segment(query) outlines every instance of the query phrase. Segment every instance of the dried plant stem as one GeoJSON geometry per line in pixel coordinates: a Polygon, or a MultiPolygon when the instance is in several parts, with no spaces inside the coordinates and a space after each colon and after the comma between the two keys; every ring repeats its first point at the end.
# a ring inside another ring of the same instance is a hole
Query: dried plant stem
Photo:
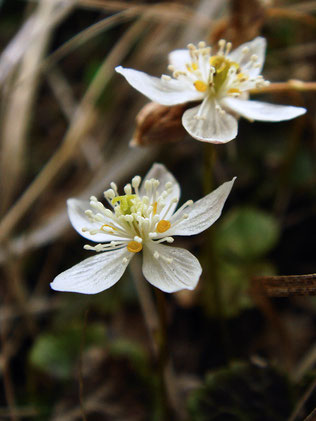
{"type": "Polygon", "coordinates": [[[304,82],[299,80],[293,79],[292,79],[285,82],[271,83],[267,86],[261,88],[255,89],[251,89],[250,92],[252,94],[269,93],[289,91],[315,91],[316,89],[316,82],[304,82]]]}
{"type": "MultiPolygon", "coordinates": [[[[2,322],[0,325],[0,335],[1,347],[0,360],[2,368],[3,379],[5,399],[6,399],[9,411],[11,421],[19,421],[19,418],[16,413],[15,406],[15,397],[14,388],[11,376],[10,367],[10,353],[7,346],[7,335],[9,327],[8,323],[2,322]]],[[[5,294],[5,302],[7,299],[9,294],[5,294]]]]}
{"type": "Polygon", "coordinates": [[[316,295],[316,274],[308,274],[304,275],[295,275],[273,276],[268,276],[256,277],[252,280],[257,283],[260,288],[261,288],[262,294],[273,297],[305,296],[309,296],[316,295]]]}
{"type": "Polygon", "coordinates": [[[54,27],[48,23],[55,13],[56,3],[49,0],[45,0],[38,3],[37,11],[33,27],[38,30],[38,36],[28,45],[18,70],[17,80],[13,82],[15,86],[5,100],[6,104],[2,117],[3,123],[3,127],[1,131],[1,170],[0,177],[2,181],[1,186],[1,213],[5,212],[11,203],[14,194],[20,182],[24,169],[24,159],[26,148],[26,143],[28,128],[30,122],[32,106],[34,102],[39,85],[39,81],[36,70],[39,67],[48,44],[54,27]],[[29,75],[27,82],[25,79],[25,74],[29,75]]]}
{"type": "Polygon", "coordinates": [[[83,372],[82,362],[84,349],[86,340],[87,322],[88,315],[89,309],[87,309],[84,314],[84,320],[82,332],[82,336],[80,344],[80,348],[79,367],[78,379],[79,381],[79,397],[81,412],[82,421],[87,421],[86,411],[85,407],[84,396],[83,372]]]}
{"type": "Polygon", "coordinates": [[[314,421],[316,418],[316,408],[303,420],[306,421],[314,421]]]}
{"type": "Polygon", "coordinates": [[[267,8],[267,17],[271,19],[272,18],[276,18],[278,19],[283,18],[292,19],[296,21],[300,21],[302,23],[306,25],[314,26],[314,28],[316,24],[316,20],[315,17],[310,14],[304,12],[297,9],[295,10],[288,7],[286,8],[278,8],[270,7],[272,8],[267,8]]]}
{"type": "Polygon", "coordinates": [[[119,63],[126,54],[135,38],[146,27],[146,22],[142,21],[138,21],[131,27],[115,46],[100,68],[96,76],[89,87],[77,110],[68,130],[60,147],[43,169],[38,176],[2,220],[0,224],[0,239],[4,239],[11,231],[16,224],[60,171],[66,165],[77,150],[78,146],[85,137],[96,124],[97,118],[97,114],[95,104],[113,73],[115,65],[119,63]]]}
{"type": "Polygon", "coordinates": [[[162,385],[162,397],[166,419],[171,419],[170,409],[177,415],[177,419],[183,420],[185,415],[183,411],[183,407],[179,399],[180,398],[168,347],[167,329],[166,308],[164,293],[155,288],[157,307],[155,306],[149,286],[143,277],[140,267],[140,261],[135,257],[130,263],[135,284],[143,314],[148,331],[151,343],[151,347],[158,362],[158,367],[162,385]]]}
{"type": "MultiPolygon", "coordinates": [[[[311,384],[298,402],[293,412],[289,418],[288,421],[295,421],[299,417],[302,410],[307,401],[315,389],[316,387],[316,379],[314,379],[314,380],[311,384]]],[[[313,420],[313,418],[310,419],[313,420]]]]}

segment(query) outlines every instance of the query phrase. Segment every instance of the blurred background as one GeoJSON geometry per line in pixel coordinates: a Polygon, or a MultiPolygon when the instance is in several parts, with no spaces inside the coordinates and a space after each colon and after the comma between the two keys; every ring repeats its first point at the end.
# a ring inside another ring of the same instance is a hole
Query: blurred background
{"type": "Polygon", "coordinates": [[[254,276],[309,274],[316,272],[315,247],[316,223],[316,190],[315,83],[295,90],[291,84],[252,96],[269,102],[307,107],[307,114],[292,121],[272,124],[240,120],[238,138],[225,145],[206,145],[191,138],[182,130],[178,109],[165,110],[153,121],[137,115],[148,101],[113,70],[118,65],[135,68],[156,76],[166,72],[168,52],[202,40],[212,45],[222,38],[232,41],[234,47],[259,35],[267,38],[268,47],[263,76],[273,82],[293,80],[316,81],[316,2],[284,0],[119,1],[93,0],[51,0],[31,1],[1,0],[0,5],[0,198],[0,381],[0,420],[117,421],[221,420],[228,421],[312,420],[316,399],[316,300],[311,296],[290,295],[283,298],[267,298],[252,287],[254,276]],[[197,289],[166,296],[166,314],[167,334],[178,399],[176,410],[166,411],[166,397],[159,378],[159,366],[153,353],[133,280],[135,274],[130,269],[112,289],[94,296],[53,292],[48,285],[58,273],[92,255],[82,247],[87,242],[73,230],[67,218],[66,201],[68,197],[87,198],[93,194],[100,197],[113,180],[121,187],[136,174],[144,176],[154,161],[164,163],[183,187],[181,201],[197,199],[234,176],[238,177],[221,217],[210,230],[194,237],[176,239],[176,245],[191,250],[199,259],[204,269],[197,289]]]}

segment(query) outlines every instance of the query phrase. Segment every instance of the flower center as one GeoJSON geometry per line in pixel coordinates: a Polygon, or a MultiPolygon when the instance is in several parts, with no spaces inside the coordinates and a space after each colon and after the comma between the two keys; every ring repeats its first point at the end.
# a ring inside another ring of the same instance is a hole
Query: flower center
{"type": "MultiPolygon", "coordinates": [[[[181,68],[177,69],[174,65],[169,65],[169,70],[173,71],[173,77],[182,81],[188,82],[193,86],[195,90],[203,94],[204,97],[216,97],[220,99],[226,95],[236,97],[240,96],[243,91],[247,91],[251,88],[259,88],[268,84],[261,75],[252,76],[253,69],[260,67],[263,64],[258,62],[258,57],[254,54],[251,55],[249,47],[245,46],[241,52],[240,62],[242,66],[237,62],[230,60],[230,55],[232,44],[224,40],[220,40],[215,54],[213,56],[211,47],[206,46],[205,42],[200,42],[196,47],[193,43],[188,45],[190,60],[185,64],[185,68],[181,68]]],[[[163,75],[164,79],[168,77],[163,75]]]]}
{"type": "Polygon", "coordinates": [[[238,73],[239,68],[238,64],[229,60],[224,56],[220,55],[216,55],[218,56],[214,56],[210,57],[209,62],[212,70],[213,67],[213,83],[212,85],[216,93],[217,92],[218,92],[226,81],[230,68],[234,68],[238,73]]]}
{"type": "Polygon", "coordinates": [[[156,231],[159,233],[163,233],[167,231],[171,226],[171,223],[167,220],[162,220],[157,223],[156,231]]]}
{"type": "Polygon", "coordinates": [[[131,209],[133,205],[133,199],[137,198],[135,194],[126,194],[128,195],[118,196],[113,198],[112,201],[112,205],[114,205],[118,202],[120,202],[120,205],[119,205],[121,213],[124,215],[128,215],[132,213],[132,211],[131,209]]]}
{"type": "Polygon", "coordinates": [[[130,241],[127,245],[127,249],[128,251],[133,253],[137,253],[141,251],[143,247],[141,243],[136,241],[130,241]]]}

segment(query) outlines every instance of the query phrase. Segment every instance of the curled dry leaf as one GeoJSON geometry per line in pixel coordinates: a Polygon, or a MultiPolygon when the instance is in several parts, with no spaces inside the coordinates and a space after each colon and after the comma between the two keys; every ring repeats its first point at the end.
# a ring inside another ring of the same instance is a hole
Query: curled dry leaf
{"type": "Polygon", "coordinates": [[[183,114],[190,106],[190,104],[180,104],[173,106],[165,106],[154,102],[150,102],[141,109],[136,118],[136,127],[131,144],[133,146],[147,146],[174,142],[182,140],[186,133],[185,129],[183,128],[181,119],[183,114]]]}
{"type": "Polygon", "coordinates": [[[244,0],[232,0],[230,6],[230,16],[219,20],[216,25],[212,29],[208,38],[209,44],[214,44],[223,38],[228,39],[237,47],[239,45],[257,37],[262,33],[262,27],[264,24],[269,3],[261,0],[255,0],[251,2],[244,0]]]}

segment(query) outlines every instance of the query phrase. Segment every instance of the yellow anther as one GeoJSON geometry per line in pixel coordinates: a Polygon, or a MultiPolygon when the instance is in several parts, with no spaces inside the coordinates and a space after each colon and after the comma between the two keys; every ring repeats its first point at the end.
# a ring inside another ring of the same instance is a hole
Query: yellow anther
{"type": "Polygon", "coordinates": [[[186,64],[186,69],[190,72],[192,73],[193,72],[199,69],[199,66],[197,62],[192,62],[190,66],[190,64],[186,64]]]}
{"type": "Polygon", "coordinates": [[[157,211],[157,202],[154,202],[153,207],[153,215],[156,215],[157,211]]]}
{"type": "Polygon", "coordinates": [[[244,73],[238,73],[237,75],[237,79],[240,81],[246,81],[248,79],[248,75],[247,75],[244,73]]]}
{"type": "Polygon", "coordinates": [[[117,231],[118,230],[114,227],[110,225],[106,224],[105,224],[101,226],[101,230],[107,231],[103,229],[106,227],[108,227],[112,229],[113,230],[117,231]]]}
{"type": "Polygon", "coordinates": [[[167,220],[162,220],[158,222],[156,230],[159,233],[163,233],[168,230],[171,226],[171,223],[167,220]]]}
{"type": "Polygon", "coordinates": [[[141,251],[143,247],[142,248],[142,244],[136,241],[130,241],[127,246],[127,249],[129,252],[136,253],[141,251]]]}
{"type": "Polygon", "coordinates": [[[235,88],[232,88],[228,90],[227,93],[230,94],[239,94],[241,93],[239,89],[235,88]]]}
{"type": "Polygon", "coordinates": [[[192,66],[191,66],[194,71],[198,70],[199,66],[198,67],[198,63],[194,62],[192,62],[192,66]]]}
{"type": "Polygon", "coordinates": [[[205,83],[202,81],[198,80],[194,82],[194,86],[197,91],[201,92],[205,92],[207,89],[208,88],[206,83],[205,83]]]}

